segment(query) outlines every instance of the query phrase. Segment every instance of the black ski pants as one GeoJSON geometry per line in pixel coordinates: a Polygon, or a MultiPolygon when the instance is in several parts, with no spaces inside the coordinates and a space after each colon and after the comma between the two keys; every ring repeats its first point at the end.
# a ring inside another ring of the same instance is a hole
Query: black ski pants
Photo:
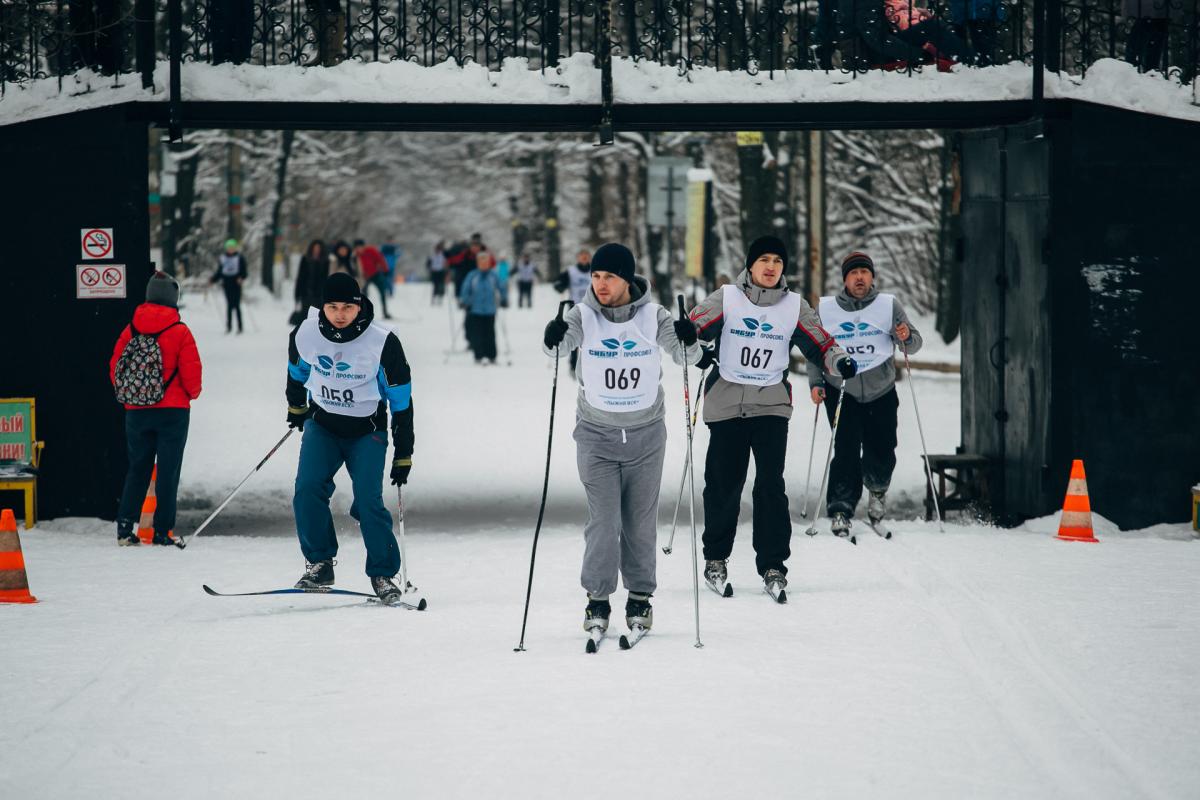
{"type": "Polygon", "coordinates": [[[704,559],[723,560],[730,556],[735,538],[742,493],[752,453],[755,461],[756,475],[752,492],[753,508],[753,542],[758,573],[762,575],[769,569],[778,569],[786,573],[785,562],[790,555],[791,523],[783,473],[787,446],[788,419],[780,416],[760,416],[709,423],[710,436],[705,465],[703,499],[705,522],[703,537],[704,559]]]}
{"type": "Polygon", "coordinates": [[[227,303],[226,326],[226,331],[231,333],[233,317],[236,313],[238,332],[241,333],[243,329],[242,311],[240,306],[242,293],[242,288],[236,279],[226,279],[222,278],[222,286],[227,303]]]}
{"type": "Polygon", "coordinates": [[[487,359],[494,361],[497,357],[495,326],[495,315],[472,314],[468,313],[466,317],[466,324],[467,340],[473,352],[476,361],[487,359]]]}
{"type": "Polygon", "coordinates": [[[177,492],[189,424],[190,410],[181,408],[127,409],[125,416],[128,467],[118,509],[117,519],[131,521],[136,530],[144,499],[157,461],[155,488],[157,505],[152,523],[156,533],[165,534],[174,528],[176,520],[177,492]]]}
{"type": "Polygon", "coordinates": [[[532,293],[533,285],[532,281],[527,282],[521,281],[517,281],[518,293],[518,308],[523,307],[532,307],[532,293]]]}
{"type": "MultiPolygon", "coordinates": [[[[861,403],[848,393],[843,404],[834,447],[834,455],[830,469],[827,503],[829,515],[841,512],[852,518],[861,498],[864,484],[870,490],[887,491],[896,463],[898,397],[894,385],[886,394],[868,403],[861,403]]],[[[830,385],[826,390],[825,407],[831,426],[840,391],[830,385]]]]}

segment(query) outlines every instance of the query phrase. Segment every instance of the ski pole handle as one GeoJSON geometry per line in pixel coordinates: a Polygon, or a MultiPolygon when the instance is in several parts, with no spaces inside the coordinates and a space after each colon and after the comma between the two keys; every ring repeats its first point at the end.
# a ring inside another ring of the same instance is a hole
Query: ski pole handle
{"type": "Polygon", "coordinates": [[[685,307],[685,299],[683,294],[677,295],[677,300],[680,319],[688,319],[685,307]]]}
{"type": "Polygon", "coordinates": [[[564,312],[575,304],[572,301],[568,299],[566,300],[560,301],[556,318],[557,321],[563,321],[564,312]]]}

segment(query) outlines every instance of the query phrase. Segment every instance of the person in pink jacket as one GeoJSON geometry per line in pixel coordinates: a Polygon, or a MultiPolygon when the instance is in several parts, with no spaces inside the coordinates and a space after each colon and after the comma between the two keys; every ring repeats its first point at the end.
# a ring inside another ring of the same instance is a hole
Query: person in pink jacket
{"type": "Polygon", "coordinates": [[[950,24],[939,19],[930,10],[916,6],[914,0],[884,0],[884,14],[896,37],[913,47],[921,47],[938,61],[939,69],[949,66],[944,63],[951,60],[970,65],[978,65],[979,59],[973,48],[957,35],[950,24]]]}

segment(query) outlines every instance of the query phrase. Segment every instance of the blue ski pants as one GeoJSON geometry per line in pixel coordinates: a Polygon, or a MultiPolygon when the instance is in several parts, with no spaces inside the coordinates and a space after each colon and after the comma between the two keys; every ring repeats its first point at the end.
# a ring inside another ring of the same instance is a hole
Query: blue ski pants
{"type": "Polygon", "coordinates": [[[351,478],[353,498],[350,514],[359,523],[367,554],[365,571],[368,576],[394,577],[400,570],[400,553],[393,529],[391,513],[384,504],[382,489],[388,439],[386,432],[378,431],[356,438],[339,438],[311,418],[304,427],[293,505],[301,549],[308,563],[333,559],[339,549],[329,503],[335,489],[334,476],[344,463],[351,478]]]}

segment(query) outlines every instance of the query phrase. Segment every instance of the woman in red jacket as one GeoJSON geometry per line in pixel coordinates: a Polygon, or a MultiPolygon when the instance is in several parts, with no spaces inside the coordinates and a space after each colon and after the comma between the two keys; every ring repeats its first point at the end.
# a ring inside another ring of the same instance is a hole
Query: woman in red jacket
{"type": "Polygon", "coordinates": [[[117,515],[118,545],[139,545],[135,527],[157,458],[156,488],[157,506],[153,520],[155,544],[174,544],[168,535],[175,523],[177,491],[188,427],[191,401],[200,396],[202,381],[201,360],[191,331],[181,322],[177,307],[179,288],[174,279],[162,272],[156,272],[147,284],[146,301],[135,310],[131,324],[124,329],[116,343],[110,363],[110,377],[119,400],[125,404],[128,467],[117,515]]]}

